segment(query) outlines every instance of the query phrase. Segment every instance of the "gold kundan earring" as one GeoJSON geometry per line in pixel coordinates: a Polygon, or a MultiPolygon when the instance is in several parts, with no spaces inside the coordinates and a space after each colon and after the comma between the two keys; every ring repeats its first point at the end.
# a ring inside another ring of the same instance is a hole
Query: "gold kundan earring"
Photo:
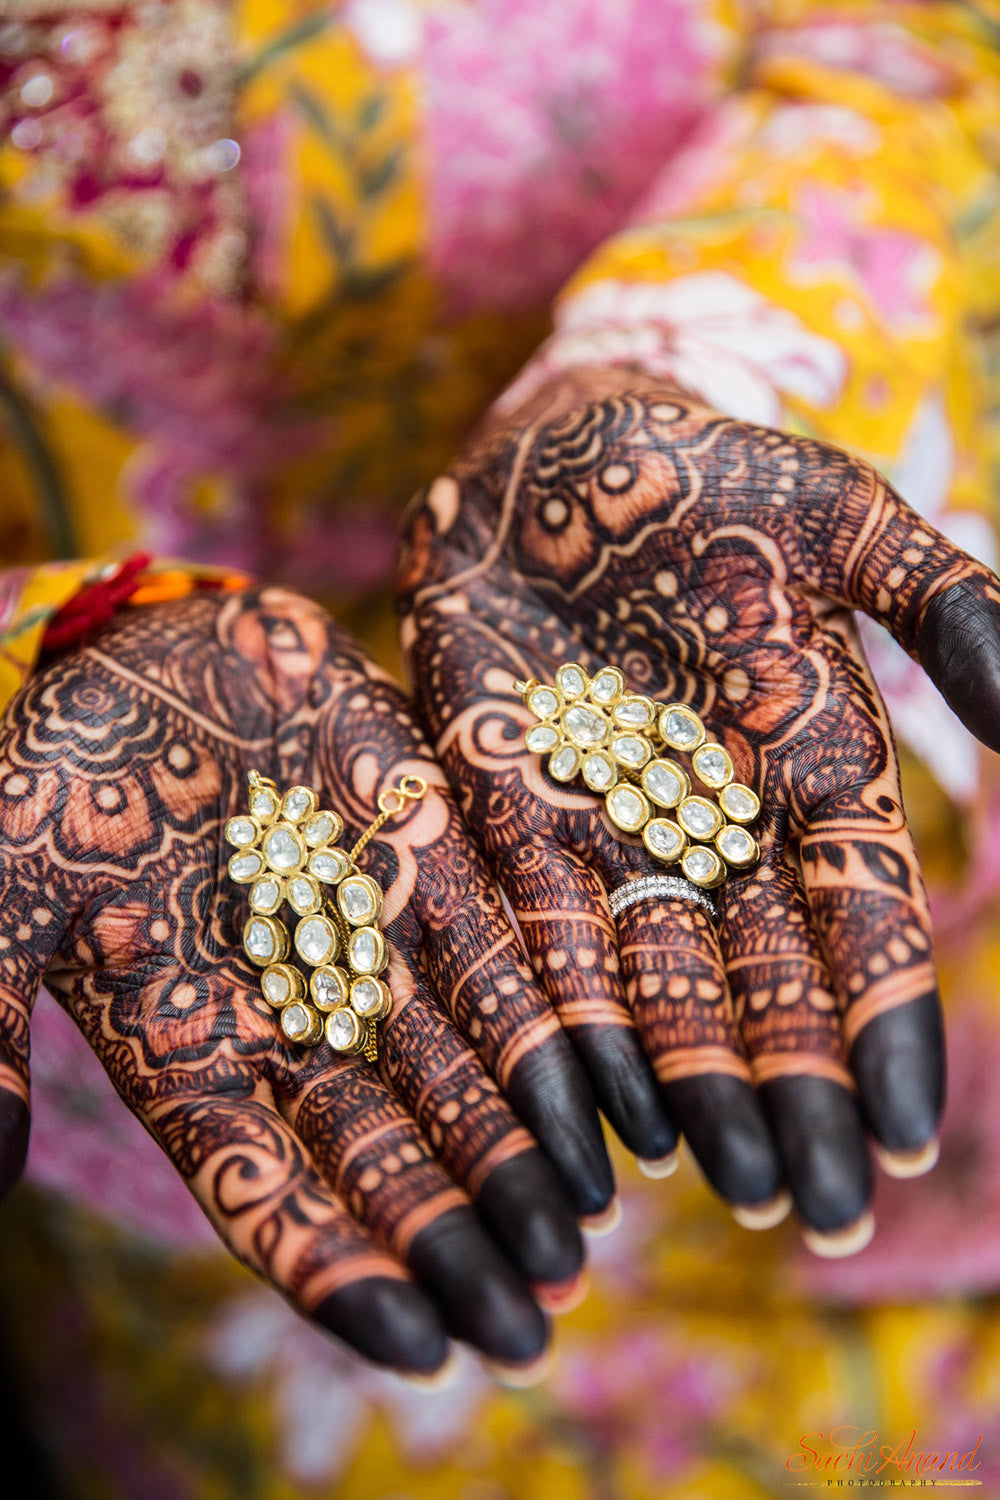
{"type": "Polygon", "coordinates": [[[388,962],[387,943],[379,926],[384,892],[373,877],[358,870],[355,860],[387,820],[427,794],[427,782],[410,774],[378,797],[379,815],[348,852],[337,846],[345,827],[338,813],[320,808],[316,791],[297,784],[281,794],[273,781],[252,770],[249,775],[249,811],[228,819],[224,836],[237,849],[228,862],[228,873],[236,883],[249,886],[250,915],[243,928],[242,945],[251,962],[262,969],[261,988],[265,1000],[278,1011],[282,1032],[290,1041],[312,1046],[324,1036],[334,1051],[377,1059],[377,1025],[391,1010],[391,994],[382,974],[388,962]],[[279,914],[287,905],[297,917],[292,935],[279,914]]]}
{"type": "Polygon", "coordinates": [[[649,854],[661,864],[676,864],[689,884],[704,893],[720,885],[731,869],[748,869],[758,858],[758,845],[747,827],[760,813],[760,800],[750,788],[735,780],[734,764],[724,747],[708,739],[704,723],[692,709],[681,703],[661,704],[629,690],[620,670],[606,665],[591,677],[577,662],[560,665],[552,685],[532,680],[513,684],[538,722],[525,731],[526,748],[547,758],[548,771],[555,780],[566,784],[579,777],[590,791],[603,797],[610,822],[624,833],[640,836],[649,854]],[[711,796],[692,791],[692,775],[702,786],[711,796]],[[672,757],[667,751],[686,757],[688,768],[672,757]]]}

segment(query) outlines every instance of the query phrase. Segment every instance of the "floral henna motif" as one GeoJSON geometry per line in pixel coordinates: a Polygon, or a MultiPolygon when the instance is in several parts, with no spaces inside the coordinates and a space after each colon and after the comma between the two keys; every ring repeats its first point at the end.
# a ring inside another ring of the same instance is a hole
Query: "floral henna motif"
{"type": "MultiPolygon", "coordinates": [[[[586,1054],[600,1097],[602,1059],[582,1030],[636,1023],[655,1071],[689,1131],[702,1130],[706,1171],[746,1202],[776,1186],[757,1122],[738,1144],[755,1154],[755,1169],[725,1173],[735,1142],[698,1083],[722,1075],[763,1085],[790,1180],[805,1215],[832,1228],[863,1207],[868,1169],[853,1165],[853,1190],[813,1191],[816,1165],[790,1159],[793,1129],[779,1117],[805,1081],[843,1125],[841,1098],[860,1085],[865,1124],[892,1151],[921,1147],[933,1131],[941,1101],[941,1046],[927,901],[902,809],[892,734],[854,630],[851,609],[866,609],[924,662],[953,706],[988,743],[998,739],[1000,584],[913,512],[865,463],[819,444],[719,416],[678,390],[627,372],[593,370],[548,387],[514,418],[489,426],[457,465],[414,503],[399,582],[404,637],[422,712],[464,810],[525,928],[526,942],[551,998],[586,1054]],[[588,893],[581,867],[606,890],[655,867],[643,850],[611,829],[595,799],[554,781],[521,746],[532,719],[518,703],[511,678],[552,680],[556,667],[574,659],[591,673],[607,661],[620,668],[633,691],[689,704],[727,747],[739,776],[763,801],[760,865],[723,888],[721,931],[673,902],[630,907],[605,938],[601,1005],[584,1018],[570,998],[595,944],[566,933],[566,907],[576,905],[591,929],[607,918],[603,894],[588,893]],[[969,689],[953,660],[956,640],[978,655],[979,691],[969,689]]],[[[862,1119],[854,1105],[846,1151],[858,1158],[862,1119]]]]}
{"type": "MultiPolygon", "coordinates": [[[[0,736],[0,1151],[8,1177],[17,1174],[26,1134],[28,1013],[41,978],[70,1011],[125,1100],[167,1151],[231,1249],[301,1307],[375,1357],[420,1369],[441,1362],[444,1326],[502,1360],[532,1357],[546,1336],[541,1314],[469,1205],[476,1196],[524,1277],[558,1281],[579,1268],[579,1235],[553,1174],[463,1037],[477,1034],[500,1077],[522,1015],[530,1030],[544,1005],[402,694],[316,607],[295,595],[271,590],[223,599],[196,598],[123,615],[85,647],[39,671],[8,709],[0,736]],[[352,843],[370,822],[378,792],[401,774],[421,772],[432,788],[415,813],[401,813],[358,858],[383,886],[394,1012],[386,1024],[381,1070],[320,1045],[307,1055],[284,1038],[241,947],[246,892],[227,878],[226,822],[241,808],[251,766],[287,785],[314,786],[343,817],[352,843]],[[451,946],[440,934],[457,911],[465,913],[451,946]],[[462,982],[472,970],[483,970],[479,986],[462,982]]],[[[571,1057],[561,1076],[571,1089],[571,1057]]]]}

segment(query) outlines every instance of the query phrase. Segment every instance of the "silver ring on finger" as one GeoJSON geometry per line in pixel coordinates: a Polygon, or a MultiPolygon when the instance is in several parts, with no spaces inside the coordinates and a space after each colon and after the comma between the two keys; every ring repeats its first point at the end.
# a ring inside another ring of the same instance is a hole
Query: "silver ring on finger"
{"type": "Polygon", "coordinates": [[[616,919],[628,908],[641,902],[668,899],[684,900],[700,906],[714,923],[718,918],[718,909],[710,893],[682,877],[668,874],[653,874],[632,879],[619,886],[609,894],[609,904],[612,916],[616,919]]]}

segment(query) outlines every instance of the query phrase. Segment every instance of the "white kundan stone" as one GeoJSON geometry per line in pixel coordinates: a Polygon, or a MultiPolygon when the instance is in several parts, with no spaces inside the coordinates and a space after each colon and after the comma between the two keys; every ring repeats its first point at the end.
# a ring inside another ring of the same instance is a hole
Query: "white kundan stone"
{"type": "Polygon", "coordinates": [[[363,876],[351,876],[344,880],[338,889],[338,902],[345,916],[355,926],[369,925],[376,919],[378,912],[378,901],[369,879],[363,876]]]}
{"type": "Polygon", "coordinates": [[[619,694],[624,690],[624,679],[622,675],[617,669],[605,668],[600,671],[591,682],[590,691],[591,699],[596,703],[607,705],[619,694]]]}
{"type": "Polygon", "coordinates": [[[585,784],[592,790],[604,794],[617,780],[617,770],[609,754],[603,751],[593,751],[584,757],[581,768],[585,784]]]}
{"type": "Polygon", "coordinates": [[[278,824],[267,831],[264,837],[262,848],[266,860],[271,869],[281,873],[286,873],[298,868],[302,861],[304,850],[299,838],[291,828],[283,824],[278,824]]]}
{"type": "Polygon", "coordinates": [[[328,811],[321,811],[308,821],[304,828],[303,833],[306,844],[312,848],[325,844],[336,838],[341,830],[340,820],[328,811]]]}
{"type": "Polygon", "coordinates": [[[346,974],[336,966],[316,968],[310,980],[310,991],[315,1004],[322,1010],[328,1011],[347,1002],[349,991],[349,984],[346,974]]]}
{"type": "Polygon", "coordinates": [[[588,679],[580,667],[573,662],[560,667],[556,674],[556,682],[561,691],[568,697],[573,698],[579,697],[586,691],[588,684],[588,679]]]}
{"type": "Polygon", "coordinates": [[[270,1004],[277,1006],[284,1005],[291,995],[291,984],[287,974],[279,969],[272,969],[265,972],[261,979],[263,993],[270,1004]]]}
{"type": "Polygon", "coordinates": [[[274,876],[264,875],[253,883],[249,898],[249,903],[253,911],[269,914],[276,910],[281,900],[281,883],[274,876]]]}
{"type": "Polygon", "coordinates": [[[307,915],[317,910],[321,902],[320,894],[316,882],[305,875],[300,874],[291,878],[288,883],[286,893],[291,906],[301,915],[307,915]]]}
{"type": "Polygon", "coordinates": [[[657,805],[667,808],[674,807],[683,798],[687,791],[687,782],[679,770],[666,761],[654,760],[643,773],[642,783],[646,792],[657,805]]]}
{"type": "Polygon", "coordinates": [[[286,1036],[293,1040],[299,1040],[306,1036],[310,1030],[310,1016],[307,1007],[298,1001],[284,1008],[281,1017],[281,1026],[286,1036]]]}
{"type": "Polygon", "coordinates": [[[257,850],[249,850],[231,856],[228,867],[231,878],[240,883],[248,883],[256,878],[263,868],[263,858],[257,850]]]}
{"type": "Polygon", "coordinates": [[[541,719],[545,719],[554,715],[560,708],[560,697],[550,688],[543,685],[534,688],[528,697],[528,707],[541,719]]]}
{"type": "Polygon", "coordinates": [[[384,951],[384,940],[376,929],[369,927],[359,929],[352,934],[349,945],[348,958],[352,969],[359,974],[372,974],[379,969],[384,951]]]}
{"type": "Polygon", "coordinates": [[[727,816],[741,822],[751,821],[759,812],[759,800],[753,792],[739,783],[731,783],[720,792],[719,800],[727,816]]]}
{"type": "Polygon", "coordinates": [[[338,944],[337,934],[331,922],[323,916],[312,916],[302,919],[296,927],[295,936],[295,946],[303,960],[311,965],[320,965],[330,962],[336,955],[338,944]]]}
{"type": "Polygon", "coordinates": [[[644,795],[635,788],[627,784],[621,784],[608,793],[606,803],[609,815],[614,823],[624,831],[633,832],[637,831],[649,816],[650,806],[644,795]]]}
{"type": "Polygon", "coordinates": [[[694,750],[704,737],[704,728],[699,719],[691,711],[681,708],[673,707],[664,710],[661,716],[659,725],[661,736],[674,748],[685,750],[694,750]]]}
{"type": "Polygon", "coordinates": [[[255,960],[262,963],[270,963],[276,954],[276,943],[274,933],[269,923],[259,918],[254,918],[248,923],[244,937],[245,951],[255,960]]]}
{"type": "Polygon", "coordinates": [[[728,825],[719,834],[715,843],[728,862],[740,866],[750,863],[756,855],[757,849],[756,842],[746,830],[734,825],[728,825]]]}
{"type": "Polygon", "coordinates": [[[255,818],[266,821],[273,817],[277,811],[278,805],[277,799],[273,793],[264,789],[259,789],[252,794],[250,800],[250,811],[255,818]]]}
{"type": "Polygon", "coordinates": [[[578,769],[580,758],[579,751],[571,745],[563,745],[550,756],[548,763],[549,772],[557,781],[566,782],[572,779],[578,769]]]}
{"type": "Polygon", "coordinates": [[[323,850],[312,854],[308,861],[308,871],[325,884],[335,884],[342,879],[348,869],[349,863],[346,857],[341,851],[323,850]]]}
{"type": "Polygon", "coordinates": [[[694,769],[701,780],[710,787],[717,789],[723,786],[732,776],[732,765],[728,754],[722,747],[715,745],[704,745],[696,751],[693,758],[694,769]]]}
{"type": "Polygon", "coordinates": [[[626,728],[637,729],[644,729],[652,723],[654,716],[653,705],[646,699],[638,695],[625,698],[614,706],[612,716],[616,724],[626,728]]]}
{"type": "Polygon", "coordinates": [[[525,737],[525,745],[531,752],[541,754],[550,752],[559,741],[559,734],[555,727],[549,724],[537,724],[528,730],[525,737]]]}
{"type": "Polygon", "coordinates": [[[700,846],[693,846],[686,851],[682,858],[682,868],[686,876],[695,883],[700,884],[716,879],[721,870],[721,860],[713,850],[700,846]]]}
{"type": "Polygon", "coordinates": [[[612,752],[617,761],[631,770],[637,770],[644,765],[650,754],[649,742],[641,736],[636,734],[627,733],[614,736],[611,746],[612,752]]]}
{"type": "Polygon", "coordinates": [[[226,824],[225,833],[226,840],[240,848],[250,846],[256,841],[259,831],[257,825],[251,818],[242,815],[231,818],[226,824]]]}
{"type": "Polygon", "coordinates": [[[706,801],[690,797],[680,804],[678,811],[678,821],[688,834],[696,838],[711,838],[720,826],[721,819],[718,810],[706,801]]]}
{"type": "Polygon", "coordinates": [[[314,795],[306,788],[292,788],[285,794],[282,804],[283,815],[291,821],[296,822],[307,816],[312,810],[314,803],[314,795]]]}
{"type": "Polygon", "coordinates": [[[565,734],[578,745],[584,748],[598,747],[604,743],[608,736],[609,724],[604,715],[598,711],[580,704],[575,704],[564,711],[560,722],[565,734]]]}
{"type": "Polygon", "coordinates": [[[326,1037],[331,1047],[338,1051],[350,1051],[355,1047],[360,1037],[361,1025],[356,1015],[350,1009],[342,1008],[331,1013],[326,1020],[326,1037]]]}
{"type": "Polygon", "coordinates": [[[351,987],[351,1003],[356,1012],[363,1016],[369,1016],[381,1009],[384,1002],[384,988],[375,978],[363,977],[354,982],[351,987]]]}
{"type": "Polygon", "coordinates": [[[678,858],[683,851],[687,841],[681,829],[671,821],[664,819],[652,819],[643,829],[643,839],[650,852],[665,862],[670,862],[678,858]]]}

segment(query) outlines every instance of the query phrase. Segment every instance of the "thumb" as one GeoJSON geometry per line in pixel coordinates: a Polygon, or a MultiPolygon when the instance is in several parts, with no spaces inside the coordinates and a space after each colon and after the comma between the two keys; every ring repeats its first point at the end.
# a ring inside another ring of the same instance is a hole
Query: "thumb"
{"type": "Polygon", "coordinates": [[[0,1198],[5,1197],[21,1176],[27,1155],[30,1117],[29,1104],[29,1024],[31,1011],[42,975],[42,966],[32,950],[31,934],[25,935],[24,906],[6,868],[9,851],[0,847],[0,1198]]]}
{"type": "Polygon", "coordinates": [[[928,602],[919,622],[916,655],[954,712],[980,741],[995,751],[1000,751],[1000,580],[980,564],[973,564],[974,571],[935,595],[928,602]]]}
{"type": "Polygon", "coordinates": [[[38,987],[64,934],[65,920],[55,900],[52,863],[45,851],[29,849],[33,834],[37,840],[38,819],[32,804],[30,780],[0,755],[0,1200],[14,1187],[24,1168],[29,1138],[29,1022],[38,987]]]}
{"type": "Polygon", "coordinates": [[[846,454],[824,449],[834,457],[817,463],[810,476],[810,499],[803,525],[809,581],[826,595],[865,612],[887,628],[900,645],[919,662],[967,728],[991,749],[1000,750],[1000,579],[911,508],[877,472],[846,454]]]}

